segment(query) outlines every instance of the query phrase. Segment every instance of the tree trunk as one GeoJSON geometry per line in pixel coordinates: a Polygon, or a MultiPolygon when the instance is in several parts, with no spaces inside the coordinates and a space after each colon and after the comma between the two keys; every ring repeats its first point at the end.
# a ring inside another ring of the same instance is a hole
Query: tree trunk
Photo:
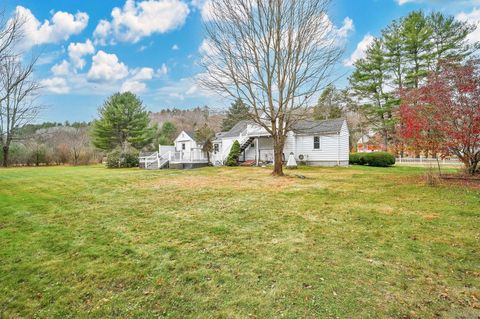
{"type": "Polygon", "coordinates": [[[478,161],[477,161],[473,159],[469,162],[470,167],[469,165],[468,170],[468,171],[471,175],[475,175],[477,172],[478,161]]]}
{"type": "Polygon", "coordinates": [[[281,142],[274,138],[274,169],[272,173],[273,176],[284,176],[283,169],[283,156],[284,142],[281,142]]]}
{"type": "Polygon", "coordinates": [[[8,167],[8,161],[9,151],[9,147],[8,145],[4,145],[3,148],[3,167],[8,167]]]}
{"type": "Polygon", "coordinates": [[[386,129],[384,132],[384,151],[387,152],[388,150],[388,132],[386,129]]]}

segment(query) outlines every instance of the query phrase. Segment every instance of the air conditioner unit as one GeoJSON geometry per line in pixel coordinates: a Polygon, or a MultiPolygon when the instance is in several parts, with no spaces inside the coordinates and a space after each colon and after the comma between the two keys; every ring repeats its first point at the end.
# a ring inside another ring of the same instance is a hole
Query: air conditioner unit
{"type": "Polygon", "coordinates": [[[301,154],[298,156],[299,160],[304,160],[305,156],[302,154],[301,154]]]}

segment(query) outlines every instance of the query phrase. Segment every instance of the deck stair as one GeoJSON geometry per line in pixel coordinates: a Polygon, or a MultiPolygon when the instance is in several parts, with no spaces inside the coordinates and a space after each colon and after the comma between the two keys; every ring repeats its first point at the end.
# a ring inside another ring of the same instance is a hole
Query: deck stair
{"type": "Polygon", "coordinates": [[[253,137],[246,137],[244,140],[240,141],[240,148],[241,152],[245,151],[248,146],[253,142],[255,138],[253,137]]]}
{"type": "Polygon", "coordinates": [[[159,154],[160,153],[156,152],[148,156],[140,158],[140,162],[144,164],[144,168],[148,170],[156,170],[168,167],[169,161],[169,153],[163,155],[159,155],[159,154]]]}

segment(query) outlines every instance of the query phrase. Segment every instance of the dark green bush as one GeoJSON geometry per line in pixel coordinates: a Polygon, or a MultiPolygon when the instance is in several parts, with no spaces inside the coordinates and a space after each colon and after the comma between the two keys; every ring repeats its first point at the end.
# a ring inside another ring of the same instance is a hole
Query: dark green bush
{"type": "Polygon", "coordinates": [[[369,166],[382,167],[386,167],[391,166],[395,164],[395,158],[392,154],[385,152],[374,152],[372,153],[368,153],[366,157],[365,158],[366,162],[369,166]]]}
{"type": "Polygon", "coordinates": [[[240,143],[236,140],[233,144],[231,148],[230,152],[227,158],[225,165],[228,166],[238,166],[238,161],[240,154],[240,143]]]}
{"type": "Polygon", "coordinates": [[[107,156],[107,160],[106,165],[108,168],[124,168],[139,167],[139,152],[134,149],[130,149],[125,152],[119,149],[112,150],[107,156]]]}
{"type": "Polygon", "coordinates": [[[351,153],[350,156],[349,161],[351,165],[365,165],[367,164],[366,159],[366,155],[369,153],[351,153]]]}
{"type": "Polygon", "coordinates": [[[361,153],[350,153],[349,158],[349,164],[354,165],[362,165],[364,164],[360,164],[360,159],[362,155],[361,153]]]}
{"type": "Polygon", "coordinates": [[[373,152],[371,153],[351,153],[349,160],[350,164],[355,165],[367,165],[377,167],[386,167],[391,166],[395,164],[395,158],[392,154],[385,152],[373,152]]]}

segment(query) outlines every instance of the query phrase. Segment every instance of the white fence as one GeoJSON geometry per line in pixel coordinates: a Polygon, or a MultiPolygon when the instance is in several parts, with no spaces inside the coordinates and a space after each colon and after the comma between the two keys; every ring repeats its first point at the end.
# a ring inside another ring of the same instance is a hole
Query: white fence
{"type": "Polygon", "coordinates": [[[413,165],[424,165],[428,166],[433,165],[438,165],[438,163],[441,165],[463,165],[463,163],[457,159],[453,158],[454,159],[444,159],[426,158],[421,157],[419,158],[396,158],[396,163],[398,164],[413,165]]]}

